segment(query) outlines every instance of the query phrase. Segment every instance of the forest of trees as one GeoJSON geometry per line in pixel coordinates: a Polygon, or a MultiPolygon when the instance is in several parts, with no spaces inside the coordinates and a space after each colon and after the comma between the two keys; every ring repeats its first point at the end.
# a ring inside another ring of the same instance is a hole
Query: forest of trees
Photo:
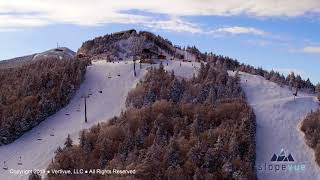
{"type": "Polygon", "coordinates": [[[318,83],[315,88],[315,92],[317,93],[317,97],[320,102],[320,83],[318,83]]]}
{"type": "Polygon", "coordinates": [[[229,58],[229,57],[218,55],[216,55],[212,53],[204,53],[205,59],[205,61],[215,63],[213,64],[221,65],[228,70],[245,72],[250,74],[262,76],[263,77],[270,81],[274,82],[280,85],[281,86],[287,86],[291,89],[294,90],[299,89],[297,90],[302,91],[310,93],[315,93],[315,86],[311,83],[310,79],[305,80],[299,75],[292,72],[285,77],[284,75],[277,72],[273,70],[269,71],[265,70],[260,67],[256,68],[252,66],[244,64],[240,64],[237,60],[229,58]]]}
{"type": "Polygon", "coordinates": [[[317,112],[312,112],[304,119],[302,123],[301,130],[304,132],[306,141],[309,147],[310,146],[315,152],[315,156],[317,164],[320,166],[320,124],[320,110],[315,111],[317,112]]]}
{"type": "Polygon", "coordinates": [[[47,169],[92,169],[96,168],[111,169],[135,169],[137,174],[130,176],[124,176],[108,175],[104,176],[92,175],[75,175],[65,176],[49,174],[48,179],[89,179],[112,179],[116,178],[123,179],[237,179],[256,179],[254,166],[255,160],[255,115],[247,103],[239,84],[239,76],[230,77],[225,70],[216,67],[208,63],[207,65],[201,64],[199,75],[189,80],[177,78],[173,72],[166,72],[163,67],[150,69],[143,80],[129,94],[126,101],[127,109],[118,117],[114,117],[107,122],[96,125],[88,130],[83,130],[80,134],[80,144],[74,144],[68,136],[64,147],[59,147],[53,160],[47,169]]]}
{"type": "Polygon", "coordinates": [[[70,99],[83,80],[86,68],[89,62],[87,58],[64,59],[49,58],[29,63],[11,68],[3,68],[0,72],[0,145],[6,144],[12,142],[24,133],[38,124],[47,117],[53,114],[68,103],[70,99]]]}
{"type": "Polygon", "coordinates": [[[121,55],[130,52],[127,56],[132,55],[138,56],[142,54],[143,49],[148,49],[160,54],[164,51],[169,54],[178,57],[182,56],[180,54],[176,54],[177,52],[175,48],[186,51],[192,54],[196,57],[196,61],[200,62],[202,61],[222,65],[229,70],[237,71],[236,70],[248,73],[261,76],[282,86],[287,86],[294,91],[297,90],[311,93],[315,93],[315,87],[309,79],[305,80],[301,78],[301,76],[293,73],[293,72],[286,76],[286,77],[282,74],[273,70],[267,71],[261,68],[256,68],[252,66],[244,64],[240,64],[237,60],[229,57],[215,54],[211,52],[209,53],[203,53],[195,46],[187,46],[182,49],[178,46],[173,46],[172,42],[168,40],[149,32],[143,31],[138,32],[132,29],[132,30],[123,31],[95,38],[95,39],[84,42],[82,46],[77,52],[85,54],[101,59],[105,58],[115,60],[119,60],[121,55]],[[124,47],[124,43],[119,43],[125,40],[128,44],[124,47]]]}

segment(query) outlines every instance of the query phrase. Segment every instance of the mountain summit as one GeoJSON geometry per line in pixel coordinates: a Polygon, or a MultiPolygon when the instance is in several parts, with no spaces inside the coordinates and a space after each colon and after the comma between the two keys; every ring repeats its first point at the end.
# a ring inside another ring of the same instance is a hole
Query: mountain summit
{"type": "Polygon", "coordinates": [[[181,59],[188,58],[186,59],[194,60],[201,55],[200,51],[195,48],[188,47],[185,49],[183,49],[178,46],[174,46],[171,41],[161,37],[149,32],[143,31],[138,32],[133,29],[129,30],[117,32],[100,37],[95,38],[87,41],[82,44],[77,53],[86,55],[91,56],[95,59],[105,59],[109,61],[114,61],[128,59],[132,59],[137,56],[140,57],[150,57],[154,56],[161,57],[165,56],[173,58],[175,57],[181,59]]]}

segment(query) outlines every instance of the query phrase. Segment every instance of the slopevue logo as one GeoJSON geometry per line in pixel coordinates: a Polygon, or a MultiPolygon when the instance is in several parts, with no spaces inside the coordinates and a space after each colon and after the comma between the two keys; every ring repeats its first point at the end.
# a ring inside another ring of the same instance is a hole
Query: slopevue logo
{"type": "Polygon", "coordinates": [[[287,154],[286,153],[282,148],[280,152],[279,154],[274,153],[269,162],[267,162],[260,164],[256,164],[256,169],[258,173],[271,172],[277,173],[282,172],[290,172],[288,173],[297,172],[301,172],[305,171],[306,167],[307,166],[303,163],[296,162],[293,157],[291,153],[287,154]]]}
{"type": "Polygon", "coordinates": [[[289,154],[287,157],[284,150],[282,149],[281,148],[280,154],[278,156],[275,154],[274,153],[270,161],[275,162],[275,161],[279,162],[283,161],[281,162],[286,162],[290,161],[288,162],[293,162],[294,160],[291,154],[289,152],[289,154]]]}

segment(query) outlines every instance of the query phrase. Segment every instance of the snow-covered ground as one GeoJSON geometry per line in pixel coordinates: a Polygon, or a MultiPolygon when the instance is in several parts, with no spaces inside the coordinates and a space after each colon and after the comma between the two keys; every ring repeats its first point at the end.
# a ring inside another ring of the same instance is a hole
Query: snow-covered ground
{"type": "Polygon", "coordinates": [[[191,78],[194,76],[192,75],[197,75],[197,73],[200,67],[200,63],[196,62],[189,62],[177,61],[163,61],[164,68],[169,72],[173,70],[175,75],[179,77],[187,78],[191,78]],[[167,63],[167,62],[168,62],[168,66],[167,63]],[[181,67],[180,65],[181,63],[181,67]]]}
{"type": "MultiPolygon", "coordinates": [[[[0,146],[0,180],[6,180],[27,179],[27,175],[20,175],[9,173],[13,170],[22,170],[45,169],[51,161],[54,156],[54,152],[58,147],[63,145],[68,134],[70,134],[73,140],[77,141],[80,130],[88,128],[99,122],[105,121],[112,117],[120,114],[121,110],[125,108],[125,100],[128,93],[144,75],[149,65],[143,64],[141,70],[137,63],[137,77],[134,77],[132,61],[124,61],[117,63],[106,63],[106,61],[95,61],[92,66],[88,67],[85,80],[69,104],[55,114],[51,116],[37,126],[9,145],[0,146]],[[84,100],[82,96],[89,93],[90,97],[87,100],[88,123],[84,123],[84,100]],[[2,169],[4,160],[9,170],[2,169]],[[18,165],[20,157],[22,165],[18,165]],[[110,74],[111,78],[107,78],[110,74]]],[[[196,71],[193,65],[199,67],[199,63],[195,63],[181,62],[181,68],[180,62],[172,61],[168,61],[168,67],[165,61],[164,66],[168,71],[175,70],[177,76],[191,77],[196,71]]]]}
{"type": "Polygon", "coordinates": [[[320,170],[315,161],[313,150],[306,145],[303,134],[300,130],[300,123],[309,112],[319,107],[314,96],[302,93],[299,93],[297,98],[295,100],[291,91],[286,87],[281,88],[280,86],[272,82],[266,80],[262,77],[241,73],[241,84],[247,97],[249,103],[252,107],[256,116],[256,121],[257,125],[256,132],[256,162],[258,179],[263,180],[296,180],[306,179],[311,180],[320,179],[320,170]],[[290,152],[294,159],[294,162],[274,162],[270,161],[273,155],[274,154],[279,155],[282,148],[285,152],[287,157],[290,152]],[[283,164],[286,166],[286,170],[280,170],[283,164]],[[298,165],[305,165],[304,171],[302,170],[303,166],[298,165]],[[299,171],[294,170],[300,167],[299,171]],[[278,166],[280,169],[276,170],[278,166]],[[288,169],[292,167],[291,171],[288,169]]]}

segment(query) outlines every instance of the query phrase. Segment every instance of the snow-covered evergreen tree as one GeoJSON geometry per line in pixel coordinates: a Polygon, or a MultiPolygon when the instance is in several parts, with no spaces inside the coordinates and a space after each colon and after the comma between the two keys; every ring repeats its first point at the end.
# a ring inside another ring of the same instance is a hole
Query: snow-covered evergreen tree
{"type": "Polygon", "coordinates": [[[69,134],[68,135],[64,144],[66,148],[72,147],[73,143],[73,142],[69,134]]]}

